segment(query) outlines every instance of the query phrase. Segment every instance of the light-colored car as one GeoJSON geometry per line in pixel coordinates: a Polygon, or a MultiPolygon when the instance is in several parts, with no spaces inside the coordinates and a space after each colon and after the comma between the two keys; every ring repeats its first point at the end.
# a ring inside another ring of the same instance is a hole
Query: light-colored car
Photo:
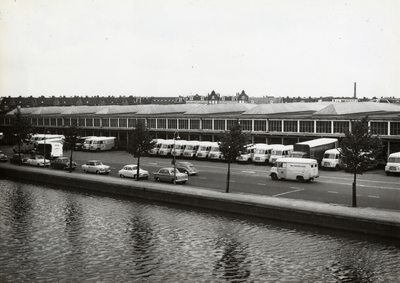
{"type": "Polygon", "coordinates": [[[7,157],[8,159],[7,155],[5,155],[0,149],[0,162],[7,162],[7,157]]]}
{"type": "Polygon", "coordinates": [[[27,161],[27,164],[32,166],[36,166],[45,167],[50,166],[50,161],[49,159],[45,159],[44,156],[40,155],[34,155],[36,156],[29,157],[27,161]]]}
{"type": "Polygon", "coordinates": [[[82,165],[82,167],[83,171],[87,173],[104,174],[109,174],[111,170],[110,171],[110,166],[106,165],[105,165],[99,160],[90,160],[85,163],[87,164],[82,165]]]}
{"type": "Polygon", "coordinates": [[[181,172],[186,174],[190,176],[191,175],[196,175],[198,172],[196,168],[194,167],[192,163],[188,162],[177,162],[176,164],[176,168],[181,172]]]}
{"type": "MultiPolygon", "coordinates": [[[[136,179],[137,173],[137,165],[125,165],[122,169],[118,171],[118,175],[122,178],[127,177],[136,179]]],[[[139,178],[142,179],[147,179],[149,176],[149,172],[140,168],[139,169],[139,178]]]]}
{"type": "MultiPolygon", "coordinates": [[[[155,181],[174,182],[174,168],[163,168],[158,171],[159,172],[153,173],[153,177],[155,181]]],[[[175,175],[176,179],[175,180],[176,183],[185,183],[187,180],[188,182],[188,175],[184,173],[179,172],[178,168],[177,170],[176,168],[175,175]]]]}

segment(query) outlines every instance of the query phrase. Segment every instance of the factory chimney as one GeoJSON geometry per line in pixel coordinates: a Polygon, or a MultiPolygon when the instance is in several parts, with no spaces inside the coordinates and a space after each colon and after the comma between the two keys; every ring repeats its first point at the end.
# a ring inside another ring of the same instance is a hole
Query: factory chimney
{"type": "Polygon", "coordinates": [[[357,98],[356,93],[356,82],[354,82],[354,98],[357,98]]]}

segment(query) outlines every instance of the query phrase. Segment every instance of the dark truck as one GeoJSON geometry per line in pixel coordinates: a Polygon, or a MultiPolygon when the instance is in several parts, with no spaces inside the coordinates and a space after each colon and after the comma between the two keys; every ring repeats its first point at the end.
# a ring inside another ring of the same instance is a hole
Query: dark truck
{"type": "Polygon", "coordinates": [[[317,160],[320,165],[325,151],[329,149],[333,149],[338,147],[338,140],[334,138],[320,138],[317,139],[301,142],[294,144],[293,149],[293,153],[292,151],[291,157],[300,158],[311,158],[317,160]]]}

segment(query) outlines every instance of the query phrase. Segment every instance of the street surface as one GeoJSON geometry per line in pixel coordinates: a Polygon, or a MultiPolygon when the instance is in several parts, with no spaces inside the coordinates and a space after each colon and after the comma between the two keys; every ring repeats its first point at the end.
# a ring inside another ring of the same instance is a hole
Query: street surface
{"type": "MultiPolygon", "coordinates": [[[[285,180],[273,181],[269,176],[270,166],[266,165],[242,164],[233,163],[231,167],[229,193],[263,195],[276,197],[307,200],[346,206],[351,206],[352,200],[352,192],[353,174],[347,173],[342,170],[338,171],[331,171],[319,170],[319,178],[310,183],[301,183],[285,180]]],[[[392,210],[400,210],[400,176],[386,176],[384,169],[376,169],[357,176],[357,207],[367,207],[392,210]]],[[[179,159],[176,160],[189,161],[196,167],[199,172],[197,176],[190,176],[187,185],[196,186],[218,191],[226,191],[228,163],[220,162],[179,159]]],[[[93,152],[73,151],[73,160],[79,164],[74,173],[84,174],[81,165],[92,159],[100,160],[105,164],[111,166],[110,178],[118,178],[118,171],[126,164],[137,164],[137,160],[131,155],[123,151],[115,151],[93,152]]],[[[171,158],[155,157],[141,157],[140,162],[141,168],[150,172],[150,180],[140,180],[144,182],[154,182],[151,172],[156,172],[163,167],[172,167],[171,158]]],[[[10,147],[1,145],[0,149],[9,156],[13,155],[10,147]]],[[[70,157],[70,151],[65,151],[64,156],[70,157]]],[[[43,170],[56,170],[47,168],[43,170]]]]}

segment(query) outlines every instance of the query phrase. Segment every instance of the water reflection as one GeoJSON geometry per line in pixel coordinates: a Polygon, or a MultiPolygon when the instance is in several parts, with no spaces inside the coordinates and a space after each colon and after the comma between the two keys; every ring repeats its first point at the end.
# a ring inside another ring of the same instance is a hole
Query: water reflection
{"type": "Polygon", "coordinates": [[[397,241],[304,226],[244,217],[195,209],[188,210],[180,207],[125,198],[46,187],[1,180],[0,187],[0,282],[91,282],[292,282],[400,282],[400,246],[397,241]]]}

